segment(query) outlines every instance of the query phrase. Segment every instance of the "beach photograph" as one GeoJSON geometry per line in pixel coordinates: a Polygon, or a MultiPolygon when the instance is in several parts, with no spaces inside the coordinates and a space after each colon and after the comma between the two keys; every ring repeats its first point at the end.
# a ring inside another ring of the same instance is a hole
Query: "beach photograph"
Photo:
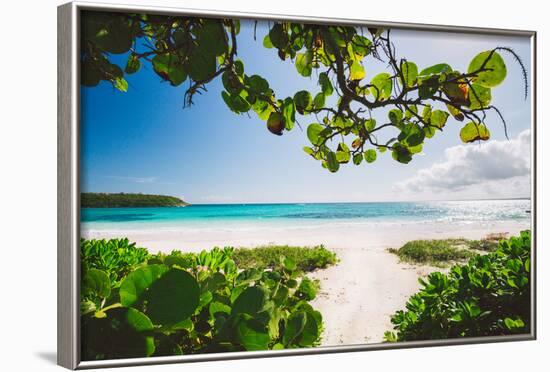
{"type": "Polygon", "coordinates": [[[81,14],[80,160],[81,360],[97,360],[326,347],[531,334],[532,167],[531,46],[529,37],[377,27],[85,11],[81,14]]]}

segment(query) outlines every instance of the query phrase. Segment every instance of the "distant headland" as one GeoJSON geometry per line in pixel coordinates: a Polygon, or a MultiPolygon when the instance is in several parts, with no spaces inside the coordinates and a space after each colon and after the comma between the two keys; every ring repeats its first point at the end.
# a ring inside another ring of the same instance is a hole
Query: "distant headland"
{"type": "Polygon", "coordinates": [[[81,193],[81,208],[112,208],[135,207],[182,207],[190,204],[179,198],[171,196],[135,193],[81,193]]]}

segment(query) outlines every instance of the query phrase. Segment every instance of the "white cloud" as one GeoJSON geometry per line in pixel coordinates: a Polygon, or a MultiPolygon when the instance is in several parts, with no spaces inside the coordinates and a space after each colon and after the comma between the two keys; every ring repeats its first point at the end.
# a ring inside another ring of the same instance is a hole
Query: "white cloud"
{"type": "Polygon", "coordinates": [[[445,156],[444,161],[436,163],[429,167],[420,170],[410,178],[398,183],[394,187],[395,191],[416,194],[430,192],[467,195],[473,193],[472,197],[523,196],[529,195],[530,185],[530,163],[531,135],[530,130],[524,130],[513,140],[491,141],[485,143],[454,146],[445,150],[445,156]]]}

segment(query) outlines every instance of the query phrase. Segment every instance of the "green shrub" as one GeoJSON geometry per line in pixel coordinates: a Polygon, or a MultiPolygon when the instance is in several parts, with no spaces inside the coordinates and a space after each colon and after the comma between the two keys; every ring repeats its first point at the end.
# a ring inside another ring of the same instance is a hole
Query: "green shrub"
{"type": "Polygon", "coordinates": [[[321,268],[325,268],[338,262],[338,259],[335,253],[327,249],[322,245],[316,246],[311,248],[307,247],[268,245],[251,248],[239,248],[234,251],[232,256],[238,266],[242,268],[258,267],[280,269],[280,257],[283,256],[292,259],[296,264],[298,269],[303,271],[308,272],[321,268]]]}
{"type": "Polygon", "coordinates": [[[451,262],[464,260],[471,257],[476,254],[464,248],[468,242],[463,239],[447,239],[443,240],[416,240],[408,242],[399,249],[389,249],[390,252],[398,255],[401,260],[408,262],[415,263],[428,264],[442,266],[447,263],[451,262]]]}
{"type": "Polygon", "coordinates": [[[149,252],[144,248],[138,248],[135,243],[130,243],[128,239],[122,239],[100,240],[89,240],[81,239],[81,266],[83,277],[88,269],[97,269],[106,273],[109,277],[114,287],[120,280],[123,277],[136,267],[146,261],[149,257],[149,252]]]}
{"type": "Polygon", "coordinates": [[[168,255],[159,254],[150,256],[121,279],[119,286],[113,286],[107,273],[98,269],[88,270],[80,288],[83,295],[81,304],[82,356],[84,360],[110,359],[251,350],[262,350],[318,346],[323,326],[321,314],[308,303],[316,297],[318,284],[303,275],[292,258],[281,257],[276,269],[251,268],[239,269],[232,257],[235,251],[231,248],[215,249],[197,254],[189,254],[175,251],[168,255]],[[89,301],[96,297],[100,301],[89,301]]]}
{"type": "Polygon", "coordinates": [[[484,255],[478,255],[472,258],[464,265],[455,265],[447,275],[437,272],[430,274],[426,280],[419,279],[423,289],[408,300],[405,311],[399,311],[391,318],[395,332],[386,332],[385,341],[401,341],[443,339],[461,337],[489,336],[530,333],[531,298],[530,293],[530,252],[531,246],[530,231],[524,231],[520,236],[501,241],[494,252],[484,255]]]}

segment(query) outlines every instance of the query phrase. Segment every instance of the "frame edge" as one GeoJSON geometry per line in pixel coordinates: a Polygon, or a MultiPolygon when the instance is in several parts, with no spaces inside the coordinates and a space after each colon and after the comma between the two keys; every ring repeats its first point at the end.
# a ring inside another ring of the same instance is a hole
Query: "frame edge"
{"type": "Polygon", "coordinates": [[[75,255],[76,251],[73,246],[75,235],[72,227],[74,218],[73,208],[74,192],[72,179],[74,178],[73,123],[75,108],[72,97],[74,92],[73,84],[75,76],[73,70],[73,38],[75,34],[73,15],[74,3],[67,3],[57,7],[57,155],[57,364],[68,369],[74,369],[78,366],[77,353],[78,342],[74,325],[75,321],[73,308],[77,300],[74,293],[77,293],[76,280],[77,273],[74,269],[75,255]]]}

